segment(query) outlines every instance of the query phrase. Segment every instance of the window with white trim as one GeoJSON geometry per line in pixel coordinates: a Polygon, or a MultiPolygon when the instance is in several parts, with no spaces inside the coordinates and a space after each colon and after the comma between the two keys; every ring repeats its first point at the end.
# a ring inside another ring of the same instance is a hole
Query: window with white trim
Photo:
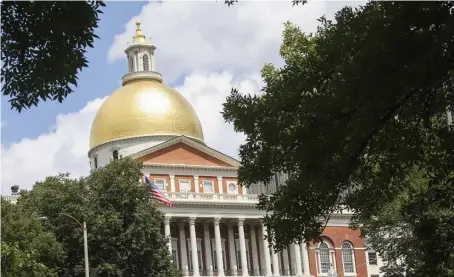
{"type": "MultiPolygon", "coordinates": [[[[213,266],[213,270],[218,270],[217,264],[216,247],[215,239],[212,239],[211,242],[212,256],[213,266]]],[[[226,258],[225,243],[225,239],[221,239],[222,258],[223,262],[223,267],[225,270],[226,266],[226,258]]]]}
{"type": "Polygon", "coordinates": [[[179,264],[178,251],[178,239],[176,238],[172,238],[172,242],[171,246],[172,250],[172,259],[173,263],[178,269],[180,268],[179,264]]]}
{"type": "Polygon", "coordinates": [[[113,149],[112,156],[114,161],[118,160],[119,156],[119,153],[117,149],[115,149],[114,151],[113,149]]]}
{"type": "Polygon", "coordinates": [[[190,181],[188,180],[179,180],[180,192],[190,192],[191,188],[190,185],[190,181]]]}
{"type": "MultiPolygon", "coordinates": [[[[203,270],[203,264],[202,253],[201,249],[202,249],[201,239],[199,238],[197,238],[197,254],[199,266],[199,270],[203,270]]],[[[192,258],[192,252],[191,243],[190,239],[187,239],[187,247],[189,255],[188,257],[189,263],[189,270],[193,271],[192,258]]]]}
{"type": "Polygon", "coordinates": [[[318,273],[321,274],[327,274],[331,267],[332,265],[335,270],[334,255],[334,251],[327,242],[322,242],[321,244],[320,242],[318,249],[317,248],[318,256],[318,273]]]}
{"type": "Polygon", "coordinates": [[[154,179],[154,182],[157,187],[162,191],[166,191],[166,187],[165,180],[163,179],[154,179]]]}
{"type": "MultiPolygon", "coordinates": [[[[237,267],[238,269],[242,269],[241,258],[241,253],[240,248],[239,239],[235,239],[236,256],[237,267]]],[[[250,254],[249,247],[249,240],[245,238],[246,250],[247,264],[249,269],[251,264],[250,257],[249,252],[250,254]]]]}
{"type": "Polygon", "coordinates": [[[351,244],[347,242],[344,242],[342,245],[341,249],[342,251],[342,255],[343,267],[344,273],[355,273],[354,254],[353,248],[351,244]]]}
{"type": "Polygon", "coordinates": [[[211,181],[203,181],[203,192],[206,193],[212,193],[214,192],[213,187],[213,182],[211,181]]]}
{"type": "Polygon", "coordinates": [[[377,265],[377,255],[375,251],[369,251],[367,252],[368,256],[368,261],[369,265],[377,265]]]}

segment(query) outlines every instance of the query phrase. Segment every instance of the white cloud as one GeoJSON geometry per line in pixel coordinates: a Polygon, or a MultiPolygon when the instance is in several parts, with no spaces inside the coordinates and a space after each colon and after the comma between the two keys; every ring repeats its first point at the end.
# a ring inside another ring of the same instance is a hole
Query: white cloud
{"type": "Polygon", "coordinates": [[[339,8],[348,4],[358,4],[363,2],[316,1],[302,6],[292,6],[291,0],[274,2],[241,2],[229,7],[221,1],[184,2],[180,1],[152,2],[145,5],[139,15],[132,18],[125,24],[125,30],[114,38],[113,44],[108,52],[108,58],[111,62],[120,59],[125,59],[124,50],[135,32],[135,21],[139,19],[142,23],[142,29],[145,34],[151,36],[156,47],[156,66],[158,71],[162,73],[166,82],[171,83],[182,76],[196,72],[218,72],[227,70],[237,76],[246,76],[252,73],[259,72],[264,63],[271,62],[277,65],[281,60],[278,54],[280,43],[282,39],[283,23],[288,20],[299,25],[304,31],[313,32],[318,24],[316,19],[325,14],[330,19],[339,8]]]}
{"type": "Polygon", "coordinates": [[[221,73],[213,73],[208,75],[204,75],[196,73],[185,78],[184,84],[180,87],[176,88],[192,105],[200,119],[203,129],[205,141],[207,145],[235,158],[238,158],[238,147],[244,140],[244,135],[239,133],[235,133],[231,124],[225,123],[221,115],[222,105],[229,94],[232,87],[238,88],[240,92],[244,93],[257,94],[262,86],[261,78],[257,75],[252,75],[240,80],[235,80],[232,74],[225,71],[221,73]]]}
{"type": "Polygon", "coordinates": [[[19,141],[12,144],[8,147],[1,146],[2,158],[2,194],[8,194],[11,186],[17,184],[22,189],[30,189],[35,182],[43,179],[47,176],[59,173],[70,172],[73,177],[86,175],[89,171],[89,165],[87,154],[89,143],[89,134],[91,124],[98,109],[105,100],[97,98],[87,103],[87,105],[79,111],[74,113],[62,114],[57,115],[55,124],[48,132],[43,134],[36,138],[24,138],[19,141]]]}

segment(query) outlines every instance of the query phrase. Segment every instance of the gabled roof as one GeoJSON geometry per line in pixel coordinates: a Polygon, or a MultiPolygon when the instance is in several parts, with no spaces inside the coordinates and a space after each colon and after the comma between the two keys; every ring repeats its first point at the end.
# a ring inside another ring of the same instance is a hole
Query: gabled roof
{"type": "Polygon", "coordinates": [[[239,161],[197,141],[185,136],[180,136],[136,153],[129,156],[134,159],[140,160],[146,164],[176,164],[197,165],[210,167],[211,166],[217,166],[237,168],[239,167],[240,163],[239,161]]]}

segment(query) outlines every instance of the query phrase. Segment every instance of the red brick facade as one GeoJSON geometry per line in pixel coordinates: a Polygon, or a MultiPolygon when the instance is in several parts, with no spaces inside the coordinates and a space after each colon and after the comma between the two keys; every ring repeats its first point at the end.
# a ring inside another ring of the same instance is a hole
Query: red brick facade
{"type": "MultiPolygon", "coordinates": [[[[337,272],[339,277],[347,277],[351,276],[364,277],[368,277],[366,260],[366,256],[364,240],[360,236],[360,230],[353,230],[347,227],[326,227],[323,233],[323,239],[334,249],[334,253],[337,272]],[[353,274],[344,274],[343,267],[342,252],[341,247],[344,242],[348,242],[353,246],[356,272],[353,274]]],[[[309,259],[310,271],[312,276],[319,276],[317,268],[318,268],[318,258],[316,249],[318,248],[318,244],[313,243],[310,247],[309,252],[309,259]]]]}

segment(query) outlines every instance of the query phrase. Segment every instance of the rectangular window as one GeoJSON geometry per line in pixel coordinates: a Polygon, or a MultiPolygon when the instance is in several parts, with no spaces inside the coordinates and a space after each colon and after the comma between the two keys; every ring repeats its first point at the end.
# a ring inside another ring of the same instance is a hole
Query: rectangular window
{"type": "MultiPolygon", "coordinates": [[[[216,247],[215,239],[213,239],[211,240],[212,256],[213,266],[213,270],[218,270],[217,264],[216,247]]],[[[222,257],[224,269],[226,269],[226,264],[225,245],[225,241],[223,238],[221,241],[222,255],[222,257]]]]}
{"type": "Polygon", "coordinates": [[[377,256],[376,252],[368,252],[368,261],[370,265],[377,265],[377,256]]]}
{"type": "Polygon", "coordinates": [[[213,190],[213,182],[211,181],[203,181],[203,192],[206,193],[211,193],[215,192],[213,190]]]}
{"type": "Polygon", "coordinates": [[[369,276],[371,277],[379,277],[379,275],[375,274],[373,275],[369,276]]]}
{"type": "Polygon", "coordinates": [[[157,187],[162,191],[166,191],[165,182],[165,180],[163,179],[154,179],[154,182],[157,187]]]}
{"type": "MultiPolygon", "coordinates": [[[[236,239],[235,242],[236,253],[237,253],[236,257],[237,263],[237,267],[238,269],[242,269],[241,260],[241,252],[240,248],[239,239],[236,239]]],[[[245,239],[246,249],[246,253],[248,268],[251,263],[249,253],[249,240],[247,239],[245,239]]]]}
{"type": "MultiPolygon", "coordinates": [[[[203,263],[201,247],[201,239],[197,239],[197,254],[199,266],[199,270],[203,270],[203,263]]],[[[188,258],[189,262],[189,268],[192,272],[193,268],[192,261],[192,251],[190,239],[187,240],[187,245],[189,254],[188,258]]]]}
{"type": "Polygon", "coordinates": [[[179,269],[180,267],[179,268],[178,251],[178,240],[173,238],[172,239],[172,246],[171,244],[172,250],[172,259],[175,266],[179,269]]]}
{"type": "Polygon", "coordinates": [[[180,192],[190,192],[190,184],[189,180],[180,180],[179,182],[180,188],[180,192]]]}

